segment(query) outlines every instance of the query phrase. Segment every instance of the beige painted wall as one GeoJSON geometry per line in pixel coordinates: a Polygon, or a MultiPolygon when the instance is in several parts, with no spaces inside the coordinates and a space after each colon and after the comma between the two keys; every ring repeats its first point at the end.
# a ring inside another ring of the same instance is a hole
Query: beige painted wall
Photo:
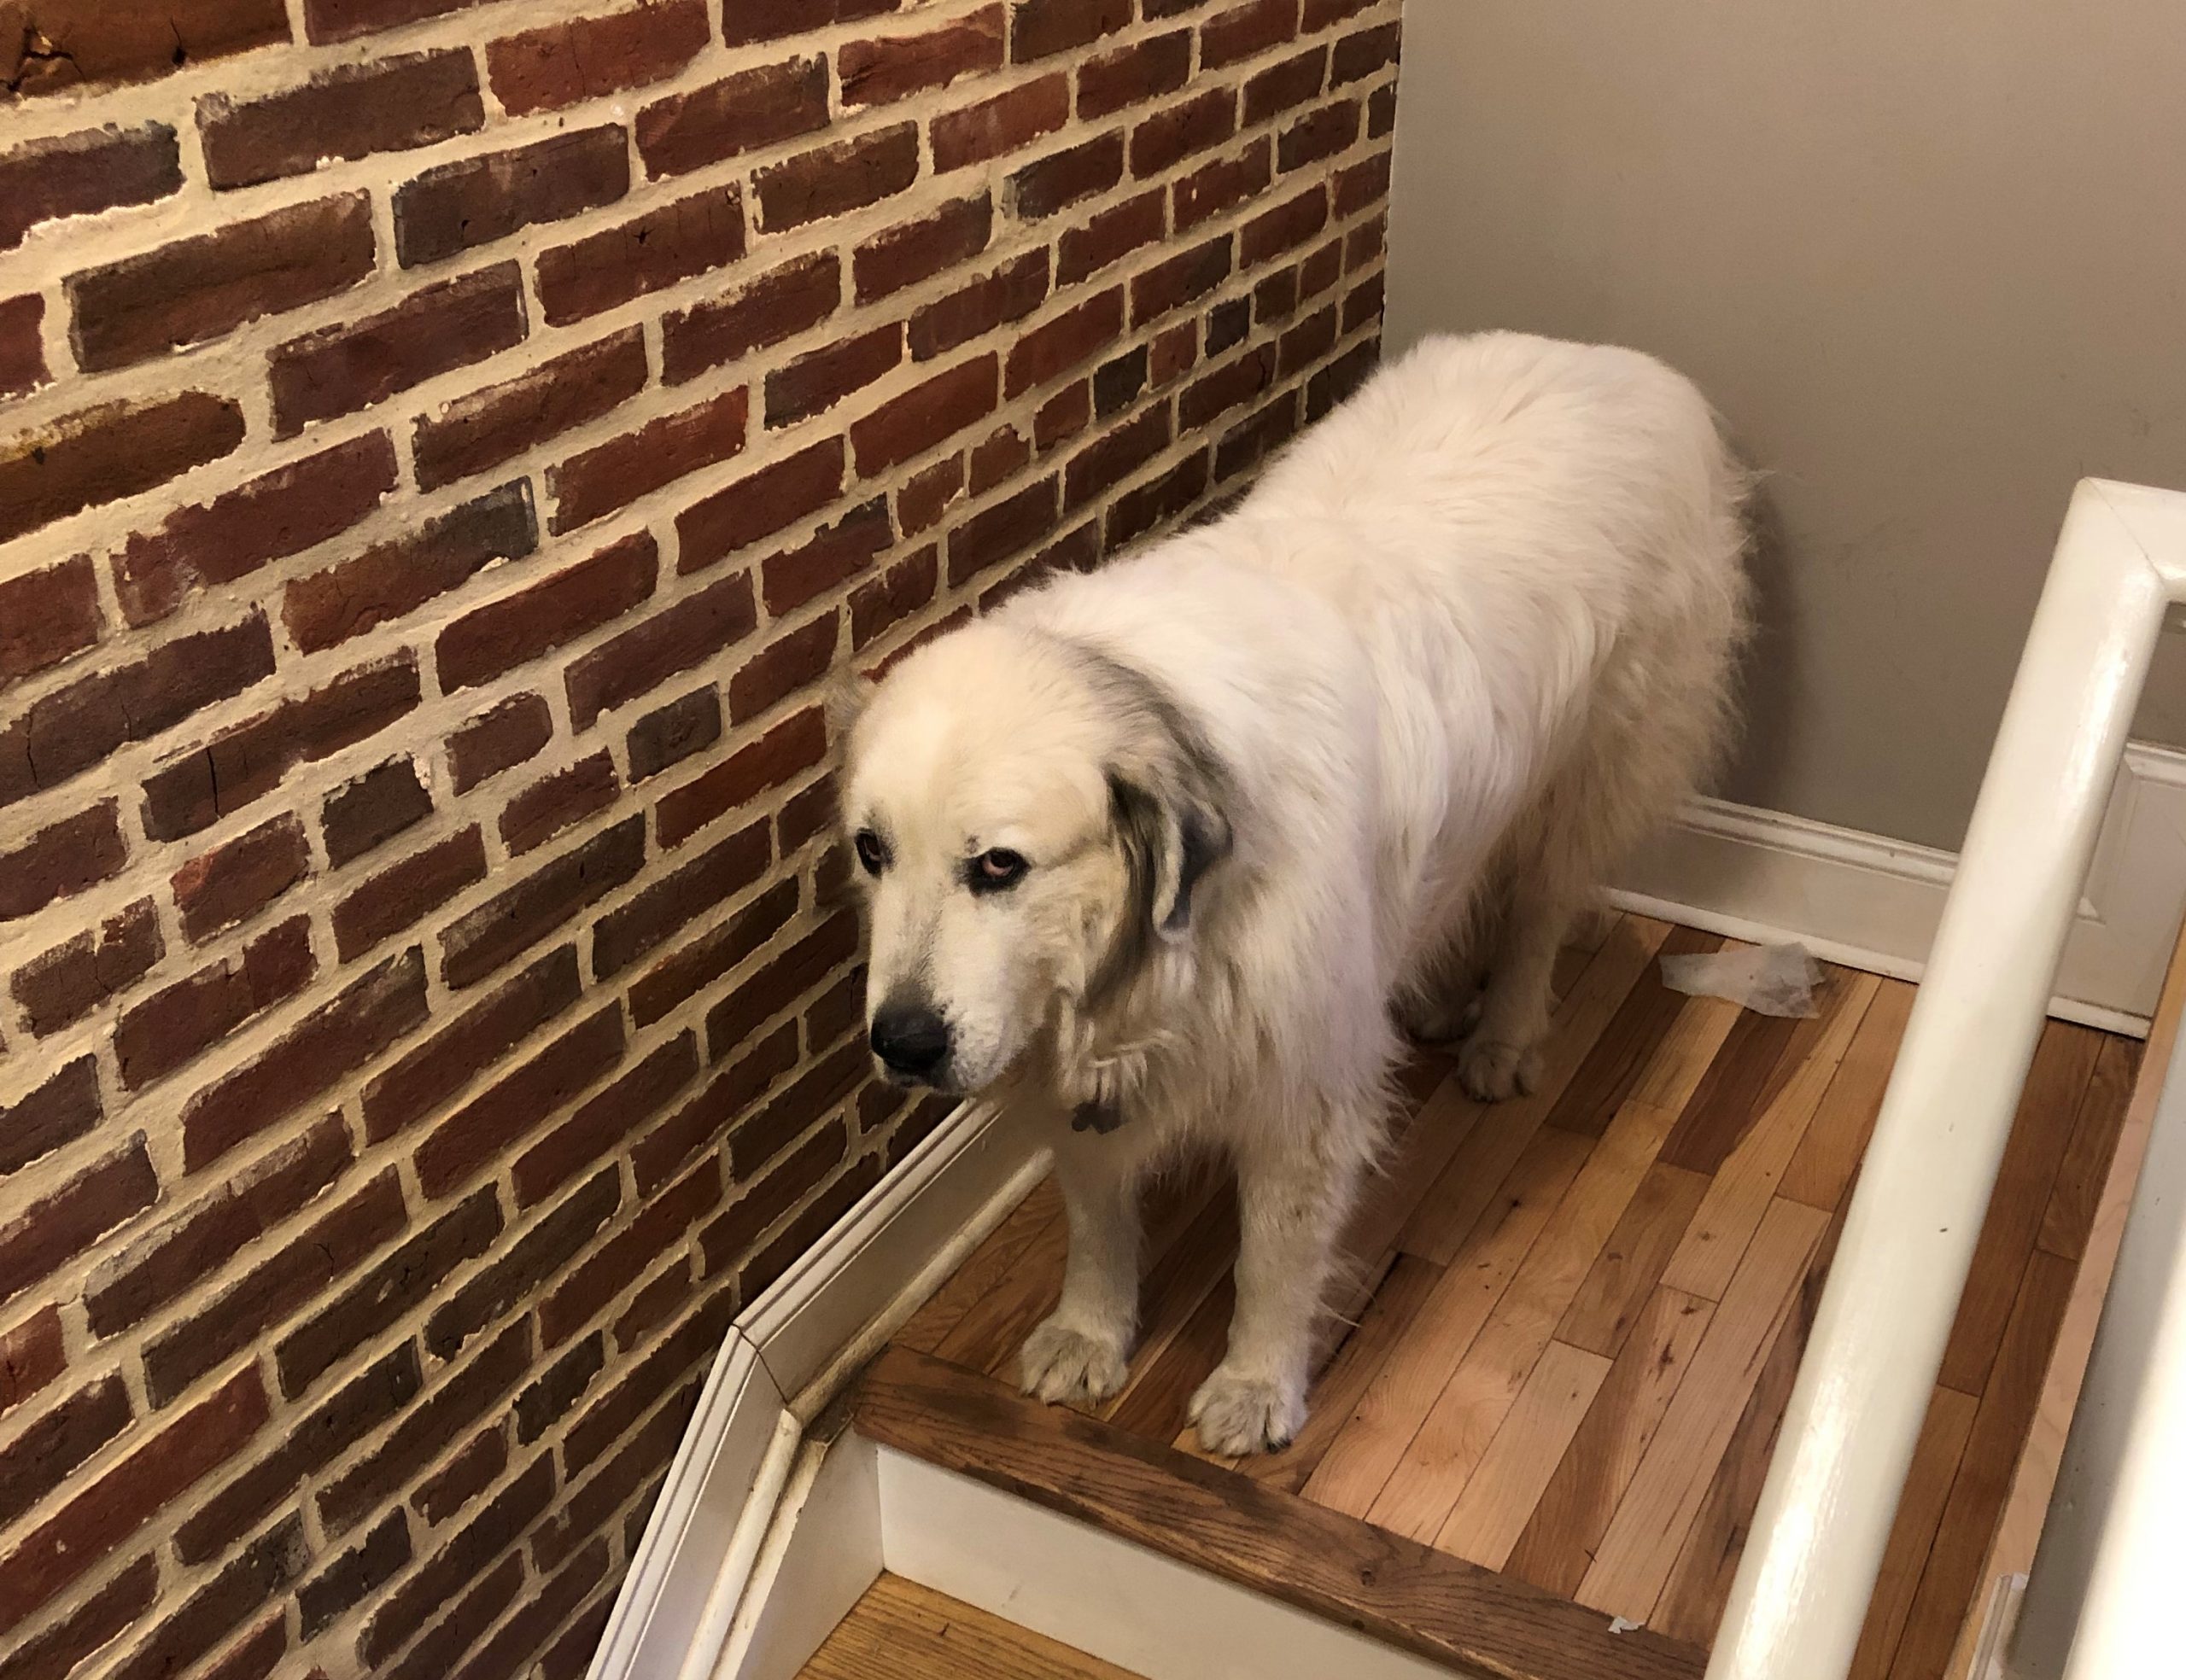
{"type": "MultiPolygon", "coordinates": [[[[1721,405],[1745,452],[1771,471],[1761,575],[1767,627],[1749,683],[1749,735],[1728,796],[1938,847],[1958,844],[2072,482],[2090,473],[2186,487],[2186,4],[2180,0],[1409,0],[1391,230],[1390,347],[1430,330],[1505,326],[1639,345],[1685,368],[1721,405]]],[[[2186,656],[2166,645],[2139,732],[2186,744],[2186,656]]]]}

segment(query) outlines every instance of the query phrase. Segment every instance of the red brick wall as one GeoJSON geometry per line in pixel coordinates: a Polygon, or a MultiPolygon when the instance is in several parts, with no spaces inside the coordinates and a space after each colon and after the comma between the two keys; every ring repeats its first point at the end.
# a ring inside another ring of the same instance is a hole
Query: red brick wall
{"type": "Polygon", "coordinates": [[[933,1123],[868,1079],[851,912],[839,906],[817,684],[833,664],[872,664],[1044,567],[1090,565],[1222,494],[1375,358],[1397,34],[1395,0],[0,0],[0,1676],[578,1673],[725,1323],[933,1123]]]}

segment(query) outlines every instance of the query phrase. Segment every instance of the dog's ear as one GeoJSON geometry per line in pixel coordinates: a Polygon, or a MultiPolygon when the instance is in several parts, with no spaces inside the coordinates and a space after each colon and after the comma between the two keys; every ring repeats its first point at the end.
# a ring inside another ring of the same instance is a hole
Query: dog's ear
{"type": "Polygon", "coordinates": [[[1112,808],[1137,912],[1149,929],[1165,938],[1180,938],[1189,928],[1193,896],[1207,872],[1228,855],[1233,843],[1230,823],[1205,790],[1188,786],[1182,779],[1148,778],[1152,786],[1112,770],[1108,776],[1112,808]]]}
{"type": "Polygon", "coordinates": [[[845,668],[833,679],[825,692],[824,714],[828,741],[839,756],[850,733],[868,704],[877,686],[871,680],[853,668],[845,668]]]}

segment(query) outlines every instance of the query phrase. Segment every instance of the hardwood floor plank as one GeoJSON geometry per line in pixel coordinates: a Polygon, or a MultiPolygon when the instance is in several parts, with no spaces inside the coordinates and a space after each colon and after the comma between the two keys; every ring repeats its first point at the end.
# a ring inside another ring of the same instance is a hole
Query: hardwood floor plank
{"type": "Polygon", "coordinates": [[[2060,1162],[2095,1066],[2103,1035],[2092,1030],[2052,1019],[2046,1024],[2037,1047],[1986,1212],[1938,1378],[1946,1385],[1975,1395],[1984,1391],[2031,1251],[2034,1249],[2060,1162]]]}
{"type": "Polygon", "coordinates": [[[1713,1303],[1659,1288],[1651,1292],[1581,1426],[1546,1485],[1525,1528],[1500,1566],[1509,1572],[1564,1597],[1575,1595],[1616,1508],[1716,1311],[1713,1303]]]}
{"type": "Polygon", "coordinates": [[[1663,1139],[1677,1123],[1675,1112],[1631,1101],[1625,1105],[1591,1152],[1422,1422],[1366,1515],[1369,1520],[1416,1539],[1431,1542],[1472,1478],[1564,1315],[1633,1198],[1663,1139]]]}
{"type": "Polygon", "coordinates": [[[1825,965],[1821,1012],[1809,1018],[1780,1018],[1743,1011],[1701,1086],[1685,1106],[1678,1129],[1663,1146],[1663,1160],[1712,1175],[1803,1067],[1826,1034],[1835,1006],[1832,996],[1850,983],[1848,971],[1825,965]]]}
{"type": "Polygon", "coordinates": [[[1934,1391],[1893,1523],[1875,1589],[1847,1680],[1885,1680],[1900,1641],[1914,1594],[1941,1523],[1944,1505],[1960,1465],[1979,1402],[1975,1397],[1939,1385],[1934,1391]]]}
{"type": "Polygon", "coordinates": [[[1143,1362],[1134,1360],[1134,1379],[1098,1413],[1119,1427],[1151,1439],[1170,1441],[1186,1427],[1190,1397],[1221,1361],[1225,1351],[1235,1298],[1233,1278],[1226,1266],[1200,1294],[1190,1315],[1154,1357],[1143,1362]]]}
{"type": "Polygon", "coordinates": [[[1044,1226],[1060,1216],[1061,1203],[1055,1181],[1050,1176],[1037,1185],[962,1263],[945,1283],[915,1311],[891,1339],[923,1352],[935,1352],[974,1304],[997,1288],[1012,1272],[1023,1251],[1044,1226]]]}
{"type": "Polygon", "coordinates": [[[2043,1214],[2037,1240],[2048,1251],[2077,1261],[2084,1251],[2130,1102],[2141,1059],[2140,1047],[2130,1040],[2107,1036],[2100,1047],[2093,1076],[2084,1094],[2043,1214]]]}
{"type": "Polygon", "coordinates": [[[1112,1414],[1147,1373],[1156,1366],[1216,1283],[1229,1274],[1236,1258],[1238,1239],[1237,1210],[1233,1187],[1225,1181],[1194,1223],[1184,1230],[1149,1270],[1142,1283],[1139,1330],[1125,1389],[1106,1403],[1102,1415],[1112,1414]]]}
{"type": "Polygon", "coordinates": [[[932,1351],[938,1356],[974,1369],[985,1369],[1013,1356],[1025,1337],[1052,1308],[1059,1295],[1067,1243],[1067,1222],[1059,1206],[1020,1252],[1005,1276],[969,1306],[932,1351]]]}
{"type": "Polygon", "coordinates": [[[798,1680],[1136,1680],[1129,1672],[896,1575],[883,1574],[858,1601],[801,1671],[798,1680]]]}
{"type": "Polygon", "coordinates": [[[1640,1622],[1651,1613],[1684,1536],[1696,1514],[1784,1315],[1793,1310],[1806,1268],[1829,1218],[1817,1210],[1779,1198],[1764,1217],[1619,1506],[1576,1595],[1581,1603],[1640,1622]]]}
{"type": "Polygon", "coordinates": [[[1945,1671],[1964,1619],[1989,1584],[1979,1576],[2040,1392],[2050,1350],[2070,1294],[2073,1263],[2037,1249],[2032,1249],[2002,1333],[1987,1386],[1981,1395],[1962,1456],[1890,1670],[1893,1680],[1933,1680],[1945,1671]]]}
{"type": "Polygon", "coordinates": [[[1358,1282],[1331,1292],[1338,1316],[1354,1319],[1365,1307],[1367,1296],[1359,1286],[1382,1274],[1396,1249],[1400,1235],[1491,1106],[1467,1098],[1453,1075],[1445,1078],[1413,1115],[1363,1189],[1359,1204],[1348,1222],[1340,1247],[1358,1282]]]}
{"type": "Polygon", "coordinates": [[[1340,1344],[1309,1395],[1308,1420],[1289,1447],[1282,1452],[1230,1462],[1254,1479],[1295,1493],[1303,1488],[1374,1377],[1404,1337],[1442,1275],[1441,1269],[1411,1255],[1398,1254],[1357,1323],[1340,1344]]]}
{"type": "Polygon", "coordinates": [[[1531,1095],[1495,1106],[1459,1147],[1399,1236],[1398,1247],[1446,1267],[1572,1076],[1581,1059],[1619,1004],[1650,965],[1671,930],[1665,924],[1626,916],[1588,966],[1561,1006],[1545,1050],[1543,1077],[1531,1095]]]}
{"type": "Polygon", "coordinates": [[[1873,976],[1848,975],[1827,989],[1820,1031],[1806,1048],[1805,1058],[1720,1165],[1663,1277],[1671,1287],[1719,1301],[1733,1272],[1877,992],[1879,983],[1873,976]]]}
{"type": "Polygon", "coordinates": [[[1067,1409],[1030,1403],[993,1380],[904,1350],[890,1349],[868,1369],[854,1394],[850,1424],[868,1438],[987,1484],[1448,1666],[1518,1680],[1700,1680],[1704,1654],[1644,1630],[1612,1635],[1601,1617],[1505,1577],[1342,1517],[1279,1490],[1067,1409]]]}
{"type": "MultiPolygon", "coordinates": [[[[1560,1096],[1546,1114],[1544,1123],[1587,1135],[1597,1137],[1630,1095],[1644,1066],[1657,1050],[1669,1025],[1688,999],[1663,984],[1659,962],[1648,964],[1582,1057],[1560,1096]]],[[[1675,926],[1658,950],[1661,956],[1716,951],[1723,945],[1721,937],[1675,926]]]]}
{"type": "Polygon", "coordinates": [[[1436,1549],[1489,1568],[1500,1568],[1527,1523],[1538,1499],[1604,1382],[1611,1362],[1599,1355],[1552,1340],[1538,1360],[1486,1453],[1433,1542],[1436,1549]]]}
{"type": "Polygon", "coordinates": [[[1612,1358],[1617,1356],[1654,1292],[1710,1185],[1705,1175],[1655,1161],[1555,1331],[1558,1339],[1612,1358]]]}
{"type": "Polygon", "coordinates": [[[1864,1154],[1916,992],[1908,983],[1884,979],[1777,1189],[1779,1195],[1827,1211],[1842,1204],[1864,1154]]]}
{"type": "Polygon", "coordinates": [[[1537,1133],[1499,1187],[1417,1315],[1410,1331],[1371,1380],[1306,1485],[1304,1496],[1338,1511],[1361,1517],[1379,1494],[1416,1432],[1588,1154],[1592,1140],[1553,1129],[1537,1133]]]}

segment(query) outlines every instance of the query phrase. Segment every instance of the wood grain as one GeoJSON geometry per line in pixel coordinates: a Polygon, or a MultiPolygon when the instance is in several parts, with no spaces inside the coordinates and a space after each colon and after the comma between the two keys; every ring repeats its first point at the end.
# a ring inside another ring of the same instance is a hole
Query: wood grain
{"type": "Polygon", "coordinates": [[[1827,1210],[1837,1209],[1848,1192],[1868,1141],[1915,996],[1914,987],[1906,983],[1884,979],[1778,1187],[1778,1195],[1827,1210]]]}
{"type": "Polygon", "coordinates": [[[2128,1039],[2104,1038],[2045,1206],[2036,1241],[2049,1251],[2075,1261],[2082,1257],[2108,1177],[2111,1163],[2126,1115],[2141,1059],[2139,1047],[2128,1039]]]}
{"type": "Polygon", "coordinates": [[[799,1672],[798,1680],[1136,1680],[1129,1672],[893,1574],[882,1574],[799,1672]]]}
{"type": "Polygon", "coordinates": [[[886,1350],[858,1383],[851,1425],[868,1438],[961,1473],[1442,1664],[1512,1680],[1698,1680],[1705,1662],[1701,1651],[1644,1630],[1611,1635],[1604,1618],[1497,1573],[1336,1515],[1301,1499],[1072,1411],[1042,1406],[991,1380],[903,1349],[886,1350]]]}
{"type": "Polygon", "coordinates": [[[1490,1568],[1501,1568],[1604,1381],[1611,1362],[1600,1356],[1552,1340],[1538,1359],[1461,1496],[1432,1541],[1437,1549],[1490,1568]]]}
{"type": "Polygon", "coordinates": [[[1942,1518],[1944,1504],[1961,1462],[1979,1401],[1975,1397],[1939,1386],[1934,1391],[1901,1496],[1867,1613],[1847,1680],[1883,1680],[1888,1672],[1942,1518]]]}
{"type": "Polygon", "coordinates": [[[1061,1216],[1061,1195],[1052,1177],[1042,1181],[1004,1217],[943,1286],[915,1312],[891,1339],[921,1351],[935,1352],[977,1303],[985,1298],[1011,1274],[1025,1250],[1043,1228],[1061,1216]]]}
{"type": "Polygon", "coordinates": [[[1706,1176],[1657,1161],[1652,1164],[1557,1328],[1558,1339],[1611,1357],[1617,1356],[1710,1187],[1706,1176]]]}
{"type": "Polygon", "coordinates": [[[1067,1242],[1067,1225],[1058,1199],[1055,1212],[1018,1252],[991,1288],[965,1310],[932,1350],[938,1356],[975,1368],[989,1368],[1012,1356],[1026,1333],[1049,1310],[1059,1295],[1067,1242]]]}
{"type": "MultiPolygon", "coordinates": [[[[1659,963],[1651,963],[1634,983],[1577,1064],[1569,1082],[1546,1114],[1546,1123],[1589,1136],[1598,1136],[1631,1094],[1646,1062],[1656,1053],[1672,1022],[1688,999],[1662,983],[1659,963]]],[[[1675,926],[1659,948],[1660,956],[1699,954],[1720,949],[1721,938],[1675,926]]]]}

